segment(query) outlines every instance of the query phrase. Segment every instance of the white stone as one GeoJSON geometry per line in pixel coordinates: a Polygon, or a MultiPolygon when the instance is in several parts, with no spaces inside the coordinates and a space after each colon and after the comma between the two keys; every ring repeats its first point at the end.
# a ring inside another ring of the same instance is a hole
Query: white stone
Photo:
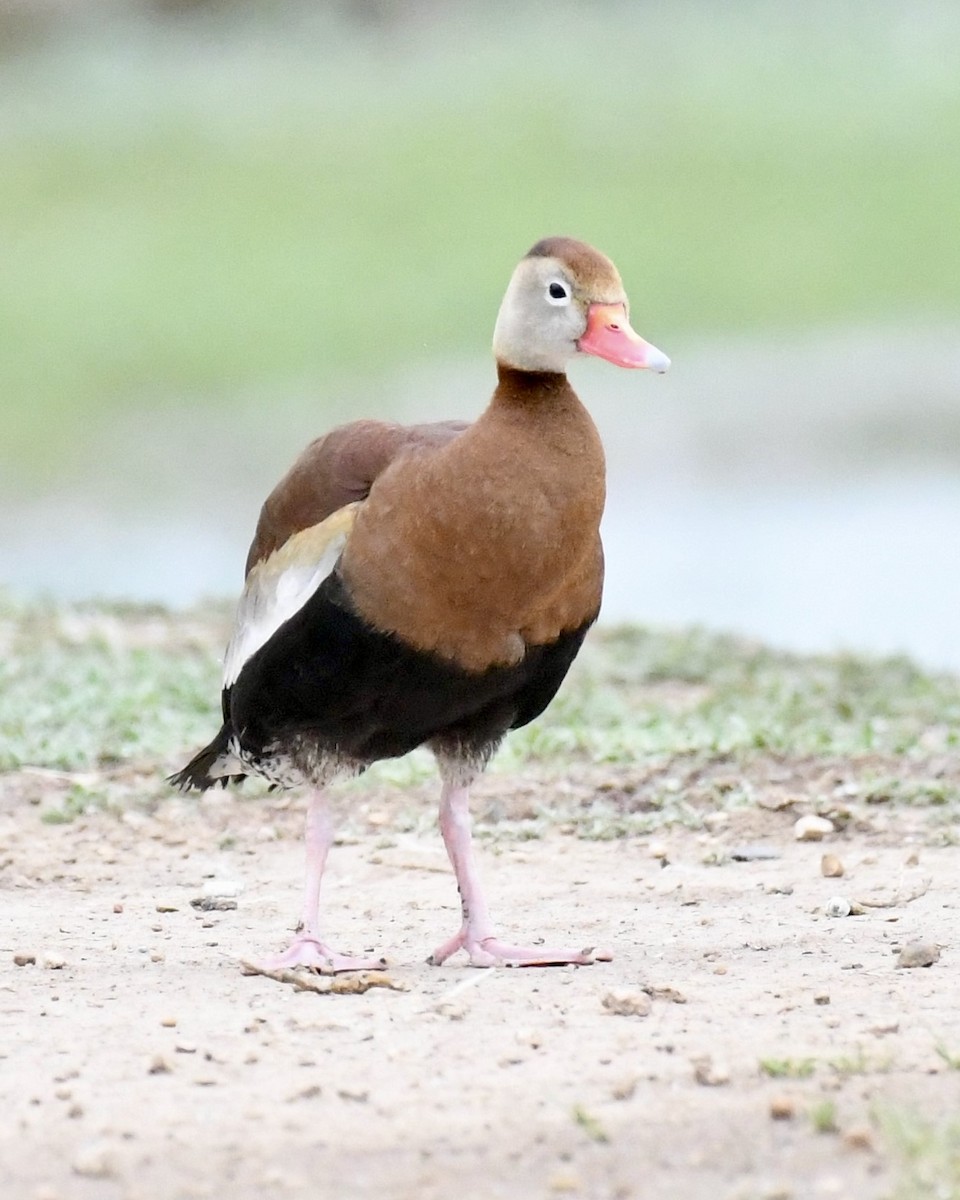
{"type": "Polygon", "coordinates": [[[825,835],[832,833],[835,828],[833,822],[826,818],[815,815],[806,815],[798,819],[794,826],[794,836],[797,841],[821,841],[825,835]]]}

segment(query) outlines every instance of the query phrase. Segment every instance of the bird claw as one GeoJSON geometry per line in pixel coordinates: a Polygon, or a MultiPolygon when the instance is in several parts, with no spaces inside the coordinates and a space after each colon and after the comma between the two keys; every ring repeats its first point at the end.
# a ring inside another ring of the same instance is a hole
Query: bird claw
{"type": "Polygon", "coordinates": [[[596,962],[612,961],[612,954],[608,951],[591,947],[580,950],[539,947],[523,947],[503,943],[493,936],[477,939],[462,929],[459,934],[436,950],[426,961],[432,965],[440,965],[459,949],[465,949],[469,957],[469,965],[480,968],[487,968],[499,966],[522,967],[572,965],[591,965],[596,962]]]}
{"type": "Polygon", "coordinates": [[[302,967],[306,967],[320,974],[329,975],[350,971],[381,970],[387,965],[385,957],[361,957],[341,954],[313,935],[298,935],[285,952],[256,964],[263,969],[273,971],[302,967]]]}

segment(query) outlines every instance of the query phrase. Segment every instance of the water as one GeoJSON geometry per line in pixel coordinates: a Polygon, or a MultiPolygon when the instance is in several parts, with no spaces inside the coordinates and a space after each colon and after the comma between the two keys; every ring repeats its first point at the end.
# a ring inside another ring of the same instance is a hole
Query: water
{"type": "Polygon", "coordinates": [[[781,647],[805,651],[849,649],[880,653],[904,652],[928,666],[960,670],[960,538],[960,479],[945,475],[906,475],[862,479],[814,490],[789,488],[748,491],[705,489],[665,494],[616,488],[606,521],[608,576],[604,615],[607,620],[636,620],[671,625],[700,624],[747,634],[781,647]]]}
{"type": "MultiPolygon", "coordinates": [[[[803,651],[905,652],[930,667],[960,670],[960,340],[953,329],[911,334],[911,359],[891,352],[888,331],[799,339],[775,345],[721,344],[667,345],[678,366],[665,380],[577,363],[573,380],[595,414],[609,452],[609,496],[604,528],[608,567],[603,619],[675,626],[697,623],[803,651]]],[[[205,597],[237,594],[247,545],[262,498],[301,445],[327,423],[289,396],[280,404],[239,406],[225,421],[192,409],[156,411],[95,435],[57,487],[30,498],[8,496],[0,514],[0,559],[6,584],[17,594],[47,593],[62,598],[107,596],[184,605],[205,597]]],[[[491,390],[491,367],[478,363],[410,371],[393,381],[391,412],[398,420],[472,414],[491,390]],[[457,394],[472,397],[465,405],[443,401],[457,394]]],[[[342,406],[370,416],[373,406],[348,396],[342,406]]]]}

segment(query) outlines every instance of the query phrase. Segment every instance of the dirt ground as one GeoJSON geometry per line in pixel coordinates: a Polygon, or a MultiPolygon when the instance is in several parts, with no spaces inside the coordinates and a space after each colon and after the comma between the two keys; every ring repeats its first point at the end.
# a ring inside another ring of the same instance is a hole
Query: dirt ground
{"type": "Polygon", "coordinates": [[[382,949],[397,989],[324,996],[239,971],[238,961],[281,948],[300,906],[302,800],[282,796],[250,801],[219,793],[196,802],[170,797],[152,812],[82,815],[70,824],[44,825],[34,803],[46,780],[25,775],[0,791],[0,1195],[6,1200],[193,1200],[223,1197],[549,1197],[869,1200],[894,1194],[902,1165],[886,1119],[906,1112],[935,1120],[958,1109],[960,1078],[949,1052],[960,1052],[959,970],[954,952],[956,850],[934,846],[917,809],[889,815],[874,829],[838,833],[818,845],[794,840],[795,812],[748,809],[719,816],[710,829],[592,843],[556,833],[531,841],[482,840],[483,869],[502,933],[609,946],[615,961],[583,968],[476,971],[455,960],[441,968],[427,967],[424,956],[458,924],[457,897],[438,836],[395,833],[388,809],[369,796],[331,857],[325,895],[327,935],[344,949],[382,949]],[[943,955],[930,969],[898,969],[897,948],[917,938],[940,944],[943,955]],[[824,910],[834,895],[865,904],[863,914],[831,919],[824,910]],[[204,911],[190,902],[205,897],[236,898],[235,909],[204,911]],[[619,1014],[603,1004],[612,992],[625,1006],[650,1004],[647,1015],[619,1014]],[[821,876],[824,851],[843,860],[844,878],[821,876]],[[779,857],[736,862],[731,852],[760,848],[779,857]]]}

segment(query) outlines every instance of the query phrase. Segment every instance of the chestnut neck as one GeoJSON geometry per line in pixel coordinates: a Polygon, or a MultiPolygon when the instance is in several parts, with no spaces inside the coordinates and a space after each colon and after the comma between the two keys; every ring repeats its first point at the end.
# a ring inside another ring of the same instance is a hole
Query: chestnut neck
{"type": "Polygon", "coordinates": [[[555,404],[561,400],[576,399],[565,373],[559,372],[524,370],[497,360],[498,383],[493,399],[494,403],[528,407],[546,403],[555,404]]]}

